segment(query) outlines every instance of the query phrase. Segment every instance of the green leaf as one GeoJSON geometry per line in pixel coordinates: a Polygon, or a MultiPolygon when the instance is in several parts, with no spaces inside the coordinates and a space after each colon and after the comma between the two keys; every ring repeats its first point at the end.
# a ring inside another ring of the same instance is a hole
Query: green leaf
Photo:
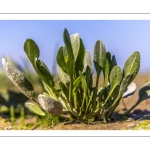
{"type": "Polygon", "coordinates": [[[110,65],[112,60],[111,59],[111,54],[112,53],[108,52],[106,54],[107,61],[108,59],[108,61],[110,65]]]}
{"type": "Polygon", "coordinates": [[[24,49],[26,53],[26,54],[34,67],[35,67],[35,63],[38,58],[39,58],[40,54],[39,48],[38,47],[36,43],[31,39],[27,39],[24,44],[24,49]]]}
{"type": "Polygon", "coordinates": [[[111,72],[110,75],[110,91],[116,87],[118,85],[119,85],[122,80],[122,71],[120,67],[118,66],[114,66],[114,67],[111,72]]]}
{"type": "Polygon", "coordinates": [[[102,41],[98,40],[95,45],[94,50],[94,57],[93,59],[95,68],[97,73],[96,80],[96,84],[95,88],[96,86],[95,91],[93,97],[93,109],[97,108],[96,107],[96,98],[98,87],[99,80],[100,74],[100,72],[104,69],[106,60],[106,51],[105,46],[102,41]]]}
{"type": "Polygon", "coordinates": [[[132,74],[132,77],[130,82],[132,82],[134,78],[135,78],[140,68],[140,53],[137,51],[135,51],[127,60],[125,63],[124,68],[124,75],[125,77],[130,74],[132,74]]]}
{"type": "Polygon", "coordinates": [[[60,81],[59,84],[59,88],[60,86],[61,90],[65,96],[67,98],[65,99],[69,99],[69,91],[67,87],[64,83],[60,81]]]}
{"type": "Polygon", "coordinates": [[[81,71],[80,73],[79,71],[81,80],[82,85],[85,95],[87,95],[87,90],[88,92],[87,84],[84,76],[81,71]]]}
{"type": "Polygon", "coordinates": [[[79,75],[78,79],[77,77],[73,84],[73,93],[77,93],[78,88],[79,89],[81,81],[81,77],[79,75]]]}
{"type": "Polygon", "coordinates": [[[43,110],[44,110],[49,113],[53,115],[57,115],[56,116],[61,114],[62,112],[62,110],[63,108],[61,103],[45,95],[39,94],[38,97],[38,101],[43,110]]]}
{"type": "Polygon", "coordinates": [[[95,68],[98,73],[99,71],[98,72],[99,68],[103,69],[105,65],[106,57],[106,51],[105,46],[102,41],[98,40],[95,45],[94,50],[94,60],[93,58],[94,62],[95,68]]]}
{"type": "Polygon", "coordinates": [[[91,70],[92,68],[92,64],[91,57],[89,51],[86,50],[85,53],[83,63],[84,61],[84,68],[83,71],[84,69],[83,73],[86,69],[88,65],[90,68],[91,70]]]}
{"type": "Polygon", "coordinates": [[[143,86],[139,91],[139,98],[137,102],[135,102],[137,103],[133,105],[128,111],[123,114],[123,115],[127,115],[128,114],[138,105],[144,100],[150,98],[150,82],[147,83],[143,85],[143,86]]]}
{"type": "Polygon", "coordinates": [[[89,66],[87,66],[86,71],[86,82],[89,90],[91,90],[93,85],[93,77],[92,76],[93,72],[89,66]]]}
{"type": "Polygon", "coordinates": [[[68,75],[58,66],[58,74],[61,81],[66,85],[68,82],[69,84],[70,79],[68,75]]]}
{"type": "Polygon", "coordinates": [[[51,89],[43,80],[42,82],[43,86],[46,91],[50,97],[54,99],[58,99],[58,96],[57,98],[55,91],[54,93],[53,89],[51,89]]]}
{"type": "Polygon", "coordinates": [[[109,71],[108,76],[108,80],[110,83],[110,78],[109,80],[110,74],[114,66],[117,66],[117,64],[115,56],[113,55],[111,60],[110,63],[109,71]]]}
{"type": "Polygon", "coordinates": [[[72,56],[73,58],[73,52],[72,48],[71,41],[69,33],[65,27],[63,34],[64,43],[65,43],[67,49],[68,55],[72,56]]]}
{"type": "Polygon", "coordinates": [[[68,70],[67,65],[68,57],[67,50],[65,46],[61,46],[58,51],[57,54],[56,59],[57,63],[62,70],[67,74],[68,74],[68,70]]]}
{"type": "Polygon", "coordinates": [[[78,55],[80,47],[80,38],[78,33],[76,33],[70,36],[72,48],[74,57],[74,61],[76,62],[78,55]]]}
{"type": "Polygon", "coordinates": [[[72,91],[74,100],[74,104],[76,111],[78,108],[78,106],[81,100],[79,100],[78,95],[78,90],[80,89],[81,77],[80,76],[77,78],[76,79],[73,83],[73,90],[72,91]]]}
{"type": "Polygon", "coordinates": [[[113,93],[116,87],[121,83],[122,79],[122,71],[119,66],[115,66],[112,70],[110,74],[110,91],[105,101],[104,106],[109,99],[113,93]]]}
{"type": "Polygon", "coordinates": [[[40,107],[35,104],[30,102],[26,102],[25,105],[31,112],[40,116],[45,116],[46,114],[42,111],[40,107]]]}
{"type": "Polygon", "coordinates": [[[112,94],[112,95],[114,101],[118,96],[119,91],[120,87],[120,85],[117,85],[114,90],[112,94]]]}
{"type": "Polygon", "coordinates": [[[2,58],[2,62],[4,70],[5,70],[8,77],[13,83],[22,93],[28,97],[28,98],[33,99],[34,95],[34,89],[32,85],[26,78],[23,73],[18,70],[10,65],[4,58],[2,58]]]}
{"type": "Polygon", "coordinates": [[[103,88],[106,87],[107,84],[108,74],[110,66],[111,56],[110,52],[107,52],[106,55],[106,60],[105,65],[103,70],[104,80],[103,84],[103,88]]]}
{"type": "Polygon", "coordinates": [[[137,101],[141,101],[140,102],[146,99],[150,98],[150,82],[147,83],[143,85],[143,86],[139,91],[139,100],[137,101]]]}
{"type": "Polygon", "coordinates": [[[83,89],[83,99],[81,107],[83,111],[84,110],[84,106],[86,102],[86,108],[88,105],[88,89],[85,77],[84,76],[80,70],[79,75],[80,73],[81,82],[82,84],[81,85],[83,89]]]}
{"type": "Polygon", "coordinates": [[[114,66],[117,66],[117,62],[115,56],[113,55],[111,60],[110,67],[110,73],[112,69],[114,66]]]}
{"type": "Polygon", "coordinates": [[[129,74],[123,78],[121,83],[119,93],[119,97],[123,97],[122,96],[128,86],[131,82],[130,83],[132,76],[132,74],[129,74]]]}
{"type": "Polygon", "coordinates": [[[39,60],[37,60],[36,63],[36,67],[38,71],[38,73],[41,78],[45,83],[50,84],[54,86],[54,82],[53,77],[50,72],[46,65],[45,65],[43,61],[39,60]]]}
{"type": "MultiPolygon", "coordinates": [[[[75,68],[74,59],[73,51],[70,38],[69,34],[67,30],[68,29],[65,29],[63,35],[64,41],[66,48],[68,56],[67,63],[68,75],[72,78],[73,78],[74,68],[75,68]]],[[[62,70],[64,71],[63,68],[62,70]]]]}
{"type": "Polygon", "coordinates": [[[132,74],[130,74],[128,75],[122,79],[122,81],[120,85],[119,93],[117,97],[113,103],[107,110],[107,111],[109,115],[112,114],[112,113],[116,108],[118,106],[123,94],[130,83],[131,77],[132,79],[132,74]]]}
{"type": "Polygon", "coordinates": [[[0,113],[7,113],[11,110],[10,109],[9,107],[5,105],[1,105],[0,108],[0,113]]]}
{"type": "Polygon", "coordinates": [[[80,74],[78,74],[80,70],[82,73],[84,66],[84,61],[85,49],[82,41],[80,38],[80,46],[77,58],[75,64],[75,68],[77,76],[80,74]]]}

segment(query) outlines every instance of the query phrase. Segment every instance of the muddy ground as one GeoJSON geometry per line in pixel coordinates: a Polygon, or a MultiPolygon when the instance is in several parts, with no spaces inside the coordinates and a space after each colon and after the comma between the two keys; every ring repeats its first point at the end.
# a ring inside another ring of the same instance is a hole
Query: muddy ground
{"type": "MultiPolygon", "coordinates": [[[[128,130],[132,129],[140,123],[146,120],[148,124],[149,122],[150,124],[150,99],[148,99],[140,103],[131,113],[128,118],[119,119],[115,117],[116,114],[120,113],[119,114],[124,112],[126,106],[127,109],[134,105],[138,98],[138,92],[141,86],[142,87],[146,82],[150,81],[150,74],[141,74],[136,77],[134,81],[136,83],[137,87],[137,89],[133,96],[125,99],[123,99],[123,103],[122,101],[118,107],[117,106],[116,113],[114,114],[114,119],[112,122],[105,124],[101,122],[96,122],[92,124],[85,124],[77,122],[61,123],[53,127],[49,127],[45,126],[40,127],[37,125],[37,120],[35,116],[30,115],[26,115],[25,122],[25,126],[22,128],[20,129],[27,130],[128,130]],[[33,126],[29,127],[31,123],[32,125],[33,126]],[[28,129],[27,127],[28,125],[28,129]]],[[[18,127],[19,128],[14,128],[10,122],[10,119],[4,114],[0,114],[0,130],[15,130],[20,128],[18,127]]],[[[20,123],[18,119],[16,123],[20,123]]]]}

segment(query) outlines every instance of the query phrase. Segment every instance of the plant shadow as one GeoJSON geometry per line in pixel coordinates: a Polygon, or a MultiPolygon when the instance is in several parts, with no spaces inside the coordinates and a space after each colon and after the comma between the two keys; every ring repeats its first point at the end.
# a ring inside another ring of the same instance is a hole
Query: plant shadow
{"type": "Polygon", "coordinates": [[[6,92],[0,94],[0,117],[5,118],[9,118],[10,116],[10,107],[13,106],[14,108],[14,112],[15,110],[16,117],[20,115],[20,110],[21,106],[23,106],[25,110],[25,113],[28,114],[32,115],[31,111],[30,113],[28,109],[26,109],[25,104],[26,101],[30,99],[28,98],[23,94],[19,92],[16,92],[11,90],[7,90],[6,92]],[[2,109],[5,108],[4,110],[2,109]]]}
{"type": "Polygon", "coordinates": [[[137,120],[150,120],[150,111],[149,110],[145,110],[135,109],[133,112],[125,116],[121,116],[123,117],[120,116],[123,115],[117,112],[114,112],[113,116],[112,117],[113,120],[117,121],[117,120],[121,121],[126,120],[134,120],[132,121],[137,120]]]}

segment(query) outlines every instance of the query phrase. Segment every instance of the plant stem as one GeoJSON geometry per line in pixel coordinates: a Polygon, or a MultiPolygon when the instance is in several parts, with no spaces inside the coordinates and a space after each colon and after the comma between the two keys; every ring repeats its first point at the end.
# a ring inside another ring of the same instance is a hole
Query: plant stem
{"type": "Polygon", "coordinates": [[[88,104],[85,111],[85,113],[86,115],[89,110],[89,107],[92,101],[93,96],[93,92],[92,90],[91,94],[88,104]]]}
{"type": "Polygon", "coordinates": [[[21,130],[24,125],[25,115],[24,109],[23,105],[20,109],[20,128],[21,130]]]}
{"type": "Polygon", "coordinates": [[[47,85],[57,94],[60,98],[66,102],[69,102],[55,89],[51,84],[47,85]]]}
{"type": "Polygon", "coordinates": [[[112,105],[111,104],[107,110],[106,109],[106,114],[111,108],[116,107],[118,106],[115,106],[119,100],[120,100],[122,96],[119,96],[118,94],[118,96],[112,105]]]}
{"type": "Polygon", "coordinates": [[[105,73],[103,73],[104,77],[103,85],[103,89],[106,87],[107,83],[107,76],[105,76],[105,73]]]}
{"type": "Polygon", "coordinates": [[[12,104],[10,107],[10,119],[12,124],[15,130],[16,128],[17,130],[15,122],[15,117],[14,106],[12,104]]]}
{"type": "Polygon", "coordinates": [[[100,73],[102,71],[98,70],[100,71],[97,71],[96,84],[96,85],[93,98],[93,110],[95,110],[96,104],[95,106],[96,102],[96,98],[98,89],[98,85],[100,73]]]}
{"type": "Polygon", "coordinates": [[[74,106],[77,111],[78,107],[78,103],[77,99],[78,99],[77,95],[77,91],[73,91],[74,99],[74,106]]]}
{"type": "Polygon", "coordinates": [[[69,116],[61,114],[59,117],[72,121],[73,119],[70,114],[70,116],[69,116]]]}
{"type": "Polygon", "coordinates": [[[139,103],[138,101],[136,104],[132,106],[129,110],[125,112],[122,116],[128,115],[139,103]]]}
{"type": "Polygon", "coordinates": [[[105,102],[101,105],[104,106],[106,104],[112,94],[114,90],[111,90],[109,93],[109,94],[105,100],[105,102]]]}
{"type": "Polygon", "coordinates": [[[73,76],[71,74],[70,79],[69,92],[69,101],[71,104],[72,106],[72,95],[73,83],[73,76]]]}

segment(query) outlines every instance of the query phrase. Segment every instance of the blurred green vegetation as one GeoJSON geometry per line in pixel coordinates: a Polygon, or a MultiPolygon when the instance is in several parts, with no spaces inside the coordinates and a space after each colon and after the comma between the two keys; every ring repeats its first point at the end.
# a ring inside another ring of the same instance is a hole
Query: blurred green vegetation
{"type": "Polygon", "coordinates": [[[134,130],[150,130],[150,125],[148,121],[149,120],[146,120],[142,121],[138,124],[130,129],[134,130]]]}
{"type": "MultiPolygon", "coordinates": [[[[27,97],[23,94],[20,91],[10,80],[7,76],[2,66],[0,66],[0,82],[1,80],[0,89],[0,117],[3,118],[3,117],[7,119],[12,125],[14,129],[25,129],[34,127],[34,124],[25,124],[25,120],[26,118],[30,118],[31,116],[36,117],[37,117],[37,121],[38,123],[40,119],[40,124],[45,124],[53,123],[50,125],[54,125],[56,121],[58,123],[57,116],[54,123],[50,121],[48,122],[46,122],[38,117],[32,113],[25,107],[25,103],[26,101],[30,101],[28,97],[27,97]],[[17,122],[19,122],[16,120],[20,120],[20,121],[19,125],[17,122]]],[[[26,56],[22,57],[21,58],[23,66],[22,66],[16,61],[9,56],[4,56],[3,58],[7,59],[12,66],[13,66],[23,73],[28,80],[34,85],[34,92],[35,96],[37,96],[41,93],[43,93],[44,89],[42,82],[38,75],[35,72],[31,64],[26,56]]],[[[53,65],[53,70],[51,71],[55,72],[52,74],[54,78],[54,80],[58,81],[58,76],[59,75],[55,74],[57,67],[55,63],[53,65]]]]}
{"type": "MultiPolygon", "coordinates": [[[[0,70],[0,82],[1,80],[0,89],[0,115],[3,114],[5,114],[9,116],[10,108],[10,106],[13,106],[14,108],[15,113],[19,113],[20,108],[20,104],[22,107],[26,101],[29,100],[26,96],[19,91],[16,87],[9,79],[6,74],[4,70],[1,65],[0,70]]],[[[27,79],[29,79],[32,84],[33,84],[35,88],[34,90],[36,95],[41,94],[39,93],[43,92],[43,86],[41,81],[37,74],[34,71],[27,58],[26,57],[22,57],[21,61],[22,59],[23,66],[20,65],[14,60],[10,57],[8,56],[3,57],[6,58],[9,62],[12,65],[22,72],[23,72],[27,79]]],[[[26,113],[28,112],[26,109],[26,113]]]]}

